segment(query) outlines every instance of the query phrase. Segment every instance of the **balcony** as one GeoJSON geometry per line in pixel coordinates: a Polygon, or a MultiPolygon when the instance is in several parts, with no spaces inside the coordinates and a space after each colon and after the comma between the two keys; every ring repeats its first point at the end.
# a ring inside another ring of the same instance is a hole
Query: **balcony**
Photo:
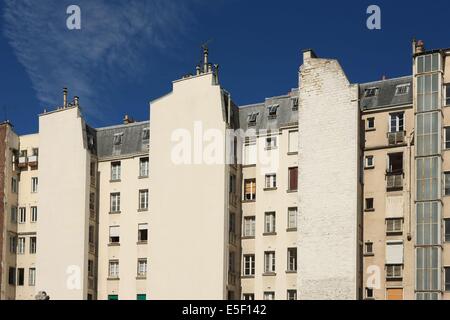
{"type": "Polygon", "coordinates": [[[405,142],[405,131],[400,131],[396,132],[388,132],[387,134],[388,140],[388,144],[391,145],[395,145],[400,144],[405,142]]]}
{"type": "Polygon", "coordinates": [[[237,243],[238,238],[236,234],[233,232],[229,232],[229,243],[233,245],[236,245],[237,243]]]}
{"type": "Polygon", "coordinates": [[[28,157],[28,163],[30,167],[36,167],[38,164],[38,157],[37,155],[33,155],[28,157]]]}
{"type": "Polygon", "coordinates": [[[403,172],[388,172],[386,173],[387,191],[391,191],[402,190],[403,188],[403,172]]]}
{"type": "Polygon", "coordinates": [[[95,244],[93,243],[89,243],[89,253],[94,254],[95,254],[95,244]]]}
{"type": "Polygon", "coordinates": [[[228,284],[231,285],[236,285],[237,283],[237,279],[238,277],[236,273],[232,271],[229,271],[228,274],[228,284]]]}
{"type": "Polygon", "coordinates": [[[19,168],[23,168],[27,166],[28,160],[26,156],[20,156],[18,159],[18,166],[19,168]]]}

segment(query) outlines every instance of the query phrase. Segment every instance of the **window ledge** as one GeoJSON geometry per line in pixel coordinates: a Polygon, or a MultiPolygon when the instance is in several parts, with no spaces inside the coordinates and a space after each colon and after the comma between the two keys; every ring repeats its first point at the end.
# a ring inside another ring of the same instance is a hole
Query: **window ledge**
{"type": "Polygon", "coordinates": [[[371,257],[375,255],[374,253],[364,253],[363,255],[366,257],[371,257]]]}
{"type": "Polygon", "coordinates": [[[277,146],[272,146],[274,147],[265,147],[264,150],[267,151],[279,149],[278,148],[277,146]]]}
{"type": "Polygon", "coordinates": [[[278,234],[275,232],[265,232],[264,231],[263,236],[273,236],[278,234]]]}
{"type": "Polygon", "coordinates": [[[147,176],[138,176],[138,179],[144,179],[149,178],[148,174],[147,176]]]}
{"type": "Polygon", "coordinates": [[[365,131],[367,132],[376,131],[376,128],[366,128],[365,131]]]}
{"type": "Polygon", "coordinates": [[[138,245],[147,245],[148,243],[148,241],[139,241],[135,243],[138,245]]]}
{"type": "Polygon", "coordinates": [[[297,230],[297,228],[288,228],[287,227],[286,232],[296,232],[297,230]]]}
{"type": "Polygon", "coordinates": [[[108,243],[108,246],[111,247],[116,247],[120,246],[120,243],[108,243]]]}
{"type": "Polygon", "coordinates": [[[292,152],[287,152],[287,155],[298,155],[298,151],[290,151],[292,152]]]}
{"type": "Polygon", "coordinates": [[[148,208],[144,209],[138,209],[137,212],[148,212],[148,208]]]}
{"type": "Polygon", "coordinates": [[[265,272],[261,275],[264,276],[276,276],[276,272],[265,272]]]}
{"type": "Polygon", "coordinates": [[[374,212],[375,210],[375,208],[372,208],[368,209],[364,209],[365,212],[374,212]]]}
{"type": "Polygon", "coordinates": [[[286,270],[286,274],[296,274],[297,272],[297,270],[286,270]]]}
{"type": "Polygon", "coordinates": [[[121,179],[117,179],[113,180],[112,179],[108,182],[112,183],[121,182],[121,179]]]}
{"type": "Polygon", "coordinates": [[[142,275],[140,276],[136,276],[136,280],[143,280],[147,279],[147,276],[146,275],[142,275]]]}
{"type": "Polygon", "coordinates": [[[241,279],[253,279],[256,277],[253,275],[243,275],[242,274],[241,279]]]}
{"type": "Polygon", "coordinates": [[[107,280],[110,281],[117,281],[121,279],[118,277],[108,277],[107,280]]]}
{"type": "Polygon", "coordinates": [[[297,189],[293,190],[289,190],[289,189],[285,192],[290,193],[295,193],[299,190],[297,189]]]}
{"type": "Polygon", "coordinates": [[[119,214],[122,212],[120,211],[110,211],[109,214],[119,214]]]}
{"type": "Polygon", "coordinates": [[[367,170],[375,169],[375,166],[365,166],[364,169],[367,170]]]}
{"type": "Polygon", "coordinates": [[[402,281],[403,279],[403,277],[401,276],[399,277],[386,277],[386,281],[393,281],[391,282],[396,281],[402,281]]]}
{"type": "Polygon", "coordinates": [[[242,203],[252,203],[256,202],[256,199],[252,199],[254,200],[242,200],[242,203]]]}
{"type": "Polygon", "coordinates": [[[242,240],[246,240],[253,239],[254,241],[255,237],[256,236],[242,236],[241,238],[242,240]]]}
{"type": "Polygon", "coordinates": [[[277,190],[277,187],[267,187],[262,190],[266,191],[270,191],[277,190]]]}

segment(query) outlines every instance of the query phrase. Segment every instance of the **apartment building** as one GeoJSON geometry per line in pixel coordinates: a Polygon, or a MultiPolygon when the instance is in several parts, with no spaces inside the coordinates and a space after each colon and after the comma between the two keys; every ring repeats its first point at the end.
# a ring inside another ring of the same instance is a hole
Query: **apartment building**
{"type": "Polygon", "coordinates": [[[263,102],[238,107],[219,82],[218,65],[210,64],[208,49],[204,46],[202,60],[193,73],[173,82],[171,92],[150,102],[150,120],[136,122],[126,115],[122,124],[95,129],[85,122],[77,96],[68,103],[68,92],[64,91],[62,106],[39,115],[39,133],[25,136],[17,135],[8,121],[0,125],[0,212],[0,299],[31,299],[43,290],[53,299],[147,300],[152,299],[349,299],[450,299],[450,258],[447,247],[450,240],[450,214],[445,210],[450,192],[450,110],[450,49],[426,50],[422,41],[413,41],[412,75],[360,84],[352,84],[337,60],[320,58],[311,50],[303,51],[303,62],[298,72],[299,85],[284,95],[266,98],[263,102]]]}

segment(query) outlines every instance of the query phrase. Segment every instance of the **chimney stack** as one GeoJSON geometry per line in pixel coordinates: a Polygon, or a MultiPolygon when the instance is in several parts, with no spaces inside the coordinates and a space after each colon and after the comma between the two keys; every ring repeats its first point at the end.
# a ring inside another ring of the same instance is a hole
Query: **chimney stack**
{"type": "Polygon", "coordinates": [[[418,40],[415,46],[415,52],[416,54],[423,53],[425,48],[424,47],[424,42],[422,40],[418,40]]]}
{"type": "Polygon", "coordinates": [[[208,72],[208,48],[205,44],[203,47],[203,71],[204,73],[208,72]]]}
{"type": "Polygon", "coordinates": [[[125,115],[123,121],[124,124],[127,124],[134,123],[134,120],[130,117],[127,115],[125,115]]]}
{"type": "Polygon", "coordinates": [[[63,108],[67,108],[67,104],[68,104],[67,100],[68,94],[68,90],[69,89],[65,88],[63,90],[63,108]]]}
{"type": "Polygon", "coordinates": [[[76,96],[74,98],[74,105],[75,107],[79,107],[79,98],[80,97],[76,96]]]}

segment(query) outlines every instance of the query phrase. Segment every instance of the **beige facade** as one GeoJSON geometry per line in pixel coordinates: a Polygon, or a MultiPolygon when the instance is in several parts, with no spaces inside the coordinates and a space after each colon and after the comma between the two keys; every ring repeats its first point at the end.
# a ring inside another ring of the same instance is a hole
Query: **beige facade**
{"type": "Polygon", "coordinates": [[[346,299],[448,299],[450,290],[450,215],[448,211],[450,188],[450,120],[450,49],[426,51],[422,42],[414,42],[412,75],[360,84],[351,84],[337,60],[319,58],[310,50],[304,50],[298,86],[285,95],[267,98],[260,103],[237,107],[218,80],[218,68],[208,62],[207,48],[196,73],[173,82],[172,92],[150,102],[150,121],[135,122],[126,115],[123,124],[94,129],[84,121],[77,97],[69,104],[65,90],[63,106],[39,116],[39,133],[19,137],[8,122],[0,125],[0,178],[3,216],[0,226],[0,299],[34,299],[37,293],[44,291],[53,299],[145,300],[150,299],[346,299]]]}

